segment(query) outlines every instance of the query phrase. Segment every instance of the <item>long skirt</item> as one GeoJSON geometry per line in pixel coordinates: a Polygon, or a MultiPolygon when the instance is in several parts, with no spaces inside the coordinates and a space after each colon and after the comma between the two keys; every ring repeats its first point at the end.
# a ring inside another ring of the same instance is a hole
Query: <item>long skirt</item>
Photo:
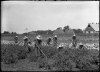
{"type": "Polygon", "coordinates": [[[24,46],[26,51],[28,51],[28,42],[24,42],[24,46]]]}
{"type": "Polygon", "coordinates": [[[40,50],[42,48],[39,49],[36,45],[35,43],[35,52],[37,55],[41,55],[42,54],[40,50]]]}
{"type": "Polygon", "coordinates": [[[53,44],[55,46],[57,46],[57,41],[54,41],[53,44]]]}
{"type": "Polygon", "coordinates": [[[72,42],[74,48],[75,47],[77,46],[77,42],[73,41],[75,42],[72,42]]]}

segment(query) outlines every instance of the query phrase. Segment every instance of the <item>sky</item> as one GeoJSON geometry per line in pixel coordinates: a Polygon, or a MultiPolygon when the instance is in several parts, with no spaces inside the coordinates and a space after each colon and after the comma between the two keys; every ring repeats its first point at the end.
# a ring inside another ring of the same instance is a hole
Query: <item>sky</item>
{"type": "Polygon", "coordinates": [[[48,1],[49,2],[45,1],[31,1],[33,2],[27,1],[5,1],[1,3],[1,32],[7,31],[12,32],[22,33],[26,32],[25,29],[26,28],[27,28],[27,32],[31,31],[42,30],[49,30],[47,29],[53,30],[58,29],[56,28],[60,27],[64,28],[62,27],[69,25],[69,27],[73,29],[73,28],[77,29],[78,28],[83,29],[81,30],[85,29],[89,22],[90,23],[99,23],[99,1],[69,1],[63,2],[57,1],[59,2],[51,1],[52,2],[48,1]]]}

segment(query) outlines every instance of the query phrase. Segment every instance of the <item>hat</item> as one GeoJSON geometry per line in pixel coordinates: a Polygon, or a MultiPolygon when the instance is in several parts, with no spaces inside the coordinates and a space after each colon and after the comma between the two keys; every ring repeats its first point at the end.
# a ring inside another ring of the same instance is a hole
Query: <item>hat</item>
{"type": "Polygon", "coordinates": [[[26,37],[25,35],[24,39],[28,38],[26,37]]]}
{"type": "Polygon", "coordinates": [[[17,35],[16,37],[18,37],[17,35]]]}
{"type": "Polygon", "coordinates": [[[39,35],[35,38],[40,39],[41,39],[41,36],[39,35]]]}
{"type": "Polygon", "coordinates": [[[82,43],[80,41],[80,45],[82,45],[82,43]]]}
{"type": "Polygon", "coordinates": [[[75,35],[76,34],[72,35],[75,36],[75,35]]]}
{"type": "Polygon", "coordinates": [[[57,37],[57,35],[56,35],[53,37],[57,37]]]}
{"type": "Polygon", "coordinates": [[[38,35],[36,38],[37,39],[39,39],[38,35]]]}

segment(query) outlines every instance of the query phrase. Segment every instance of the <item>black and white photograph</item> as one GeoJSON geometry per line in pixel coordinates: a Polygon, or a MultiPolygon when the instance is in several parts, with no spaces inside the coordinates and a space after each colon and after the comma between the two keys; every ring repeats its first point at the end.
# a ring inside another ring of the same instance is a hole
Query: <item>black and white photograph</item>
{"type": "Polygon", "coordinates": [[[47,0],[41,1],[32,1],[27,0],[25,1],[1,1],[1,70],[4,71],[99,71],[99,6],[99,1],[69,1],[45,1],[47,0]]]}
{"type": "Polygon", "coordinates": [[[100,1],[98,0],[3,0],[6,1],[100,1]]]}

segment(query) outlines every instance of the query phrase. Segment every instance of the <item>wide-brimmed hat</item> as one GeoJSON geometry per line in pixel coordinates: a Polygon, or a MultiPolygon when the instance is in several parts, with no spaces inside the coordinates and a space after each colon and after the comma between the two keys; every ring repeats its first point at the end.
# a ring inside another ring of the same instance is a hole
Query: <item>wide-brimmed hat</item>
{"type": "Polygon", "coordinates": [[[39,39],[38,35],[36,38],[37,39],[39,39]]]}
{"type": "Polygon", "coordinates": [[[57,37],[57,35],[56,35],[53,37],[57,37]]]}
{"type": "Polygon", "coordinates": [[[35,38],[40,39],[41,39],[41,36],[39,35],[35,38]]]}
{"type": "Polygon", "coordinates": [[[84,45],[81,43],[80,41],[80,45],[84,45]]]}
{"type": "Polygon", "coordinates": [[[24,39],[25,39],[29,37],[25,36],[24,39]]]}

